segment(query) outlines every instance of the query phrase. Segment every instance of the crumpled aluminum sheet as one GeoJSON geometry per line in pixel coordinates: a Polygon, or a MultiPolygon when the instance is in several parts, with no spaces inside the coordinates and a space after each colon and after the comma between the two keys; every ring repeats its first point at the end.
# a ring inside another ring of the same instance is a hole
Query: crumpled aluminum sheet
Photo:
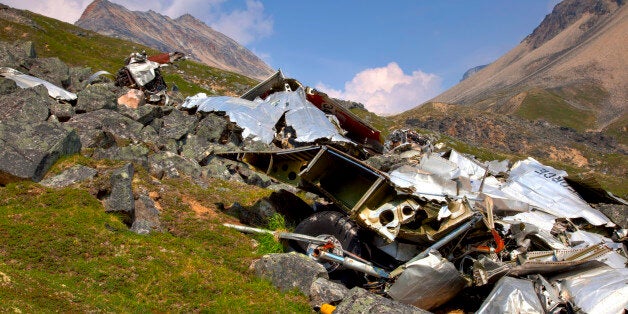
{"type": "Polygon", "coordinates": [[[476,313],[522,313],[544,313],[543,307],[536,292],[532,281],[523,279],[519,279],[511,277],[502,277],[496,284],[494,288],[482,304],[476,313]]]}
{"type": "Polygon", "coordinates": [[[300,88],[295,91],[279,92],[272,94],[264,100],[258,98],[253,101],[235,97],[221,96],[209,97],[202,93],[187,98],[182,106],[186,108],[195,108],[199,111],[206,112],[218,111],[226,113],[230,120],[244,129],[242,136],[245,138],[252,134],[254,140],[270,144],[274,139],[276,132],[274,128],[279,119],[285,114],[286,124],[292,126],[296,132],[295,141],[304,143],[311,142],[322,138],[326,138],[335,141],[351,142],[341,135],[333,124],[324,113],[306,100],[304,91],[300,88]]]}
{"type": "Polygon", "coordinates": [[[561,296],[565,297],[586,313],[624,313],[624,310],[628,308],[628,268],[615,269],[608,267],[600,267],[579,272],[571,272],[552,278],[552,281],[558,282],[561,292],[561,296]]]}
{"type": "Polygon", "coordinates": [[[307,101],[305,94],[302,87],[293,92],[281,92],[270,94],[264,102],[272,104],[279,103],[277,107],[281,107],[285,108],[285,121],[287,126],[292,126],[295,130],[297,136],[295,140],[299,142],[313,142],[321,138],[327,138],[336,141],[343,141],[348,142],[350,141],[340,134],[338,129],[322,111],[307,101]]]}
{"type": "Polygon", "coordinates": [[[418,168],[422,170],[441,177],[449,179],[454,179],[458,178],[462,174],[457,164],[442,157],[435,153],[429,153],[431,154],[426,154],[422,157],[420,162],[418,168]]]}
{"type": "Polygon", "coordinates": [[[159,68],[160,64],[152,61],[147,60],[144,62],[131,63],[126,66],[131,74],[136,83],[141,86],[144,86],[150,82],[156,77],[155,73],[155,69],[159,68]]]}
{"type": "Polygon", "coordinates": [[[544,211],[557,217],[574,218],[581,217],[585,219],[593,225],[601,225],[614,226],[614,224],[603,214],[590,206],[572,189],[564,179],[567,174],[564,170],[557,170],[551,167],[543,165],[534,159],[530,157],[522,161],[518,161],[512,168],[507,182],[501,187],[501,191],[511,198],[525,202],[544,211]]]}
{"type": "Polygon", "coordinates": [[[451,150],[450,154],[449,161],[453,162],[458,165],[460,171],[460,175],[469,178],[473,181],[481,181],[486,174],[484,167],[475,161],[461,154],[454,150],[451,150]]]}
{"type": "Polygon", "coordinates": [[[389,288],[388,293],[394,300],[413,305],[426,310],[438,307],[457,295],[466,286],[466,281],[453,264],[442,257],[430,253],[427,257],[416,261],[408,265],[393,285],[389,288]]]}
{"type": "Polygon", "coordinates": [[[447,202],[445,195],[449,195],[453,196],[457,195],[457,185],[455,181],[450,180],[431,174],[426,173],[414,167],[408,165],[404,165],[388,174],[392,183],[401,188],[410,188],[413,192],[413,194],[426,199],[441,202],[447,202]]]}
{"type": "Polygon", "coordinates": [[[40,85],[44,85],[48,91],[49,96],[61,100],[72,101],[77,99],[77,95],[68,91],[49,82],[36,77],[24,74],[14,69],[6,67],[0,67],[0,76],[10,79],[16,82],[19,87],[24,89],[34,87],[40,85]]]}

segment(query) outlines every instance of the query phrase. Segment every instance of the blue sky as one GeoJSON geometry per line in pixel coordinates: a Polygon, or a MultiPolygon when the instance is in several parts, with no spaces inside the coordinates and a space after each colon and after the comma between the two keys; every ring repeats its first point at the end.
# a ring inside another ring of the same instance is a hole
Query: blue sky
{"type": "MultiPolygon", "coordinates": [[[[371,110],[381,114],[390,114],[406,110],[420,104],[456,84],[467,69],[492,62],[514,47],[538,25],[558,1],[554,0],[466,0],[414,1],[406,0],[388,1],[327,1],[201,0],[109,0],[123,5],[132,10],[146,11],[150,9],[175,18],[185,13],[190,13],[216,29],[232,37],[254,52],[274,68],[281,68],[286,75],[297,79],[305,84],[326,91],[332,96],[363,102],[371,110]]],[[[0,0],[10,6],[27,9],[69,22],[74,22],[91,0],[0,0]]]]}

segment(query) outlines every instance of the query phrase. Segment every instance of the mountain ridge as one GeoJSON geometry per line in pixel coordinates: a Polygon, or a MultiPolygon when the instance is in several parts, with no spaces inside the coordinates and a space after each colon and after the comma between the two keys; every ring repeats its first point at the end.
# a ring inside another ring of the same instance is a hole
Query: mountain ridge
{"type": "Polygon", "coordinates": [[[261,80],[266,78],[274,72],[272,68],[246,48],[227,36],[213,29],[188,13],[174,19],[151,10],[144,12],[127,10],[124,6],[105,0],[96,0],[89,4],[75,25],[105,35],[133,41],[164,51],[182,51],[192,58],[208,65],[261,80]]]}
{"type": "Polygon", "coordinates": [[[628,42],[628,10],[622,2],[607,0],[567,0],[558,4],[552,13],[548,15],[538,27],[517,46],[479,72],[429,101],[473,106],[482,111],[507,111],[502,108],[512,103],[512,99],[532,89],[552,90],[565,88],[577,92],[586,93],[591,84],[603,91],[595,101],[596,106],[584,103],[577,97],[562,96],[566,102],[576,107],[585,106],[592,110],[597,119],[590,129],[601,130],[627,113],[625,102],[628,97],[628,57],[625,47],[628,42]],[[557,18],[562,15],[570,18],[557,18]]]}

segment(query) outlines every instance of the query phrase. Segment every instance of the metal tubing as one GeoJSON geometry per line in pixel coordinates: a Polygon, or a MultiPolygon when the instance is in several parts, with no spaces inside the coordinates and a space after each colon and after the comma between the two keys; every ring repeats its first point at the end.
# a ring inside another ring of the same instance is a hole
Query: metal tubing
{"type": "Polygon", "coordinates": [[[390,278],[390,275],[384,270],[380,268],[363,263],[352,258],[348,258],[336,255],[328,252],[315,249],[312,254],[314,258],[318,259],[332,262],[340,264],[346,268],[358,271],[380,278],[390,278]]]}
{"type": "Polygon", "coordinates": [[[393,278],[398,275],[411,263],[421,259],[427,257],[432,250],[437,250],[448,243],[452,240],[473,227],[474,225],[482,219],[481,215],[476,214],[468,221],[432,245],[404,264],[400,266],[394,270],[390,273],[393,278]]]}

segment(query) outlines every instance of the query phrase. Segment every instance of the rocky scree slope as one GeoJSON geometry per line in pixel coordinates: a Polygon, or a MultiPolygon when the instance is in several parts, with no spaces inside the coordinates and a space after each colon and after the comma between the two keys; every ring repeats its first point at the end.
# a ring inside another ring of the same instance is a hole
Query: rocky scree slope
{"type": "Polygon", "coordinates": [[[120,5],[112,3],[106,0],[94,0],[85,10],[75,25],[105,35],[124,39],[143,44],[162,51],[180,51],[194,59],[211,66],[259,79],[265,79],[274,72],[269,66],[253,53],[232,39],[221,33],[216,31],[191,15],[185,14],[175,19],[162,15],[151,10],[146,12],[131,11],[120,5]]]}

